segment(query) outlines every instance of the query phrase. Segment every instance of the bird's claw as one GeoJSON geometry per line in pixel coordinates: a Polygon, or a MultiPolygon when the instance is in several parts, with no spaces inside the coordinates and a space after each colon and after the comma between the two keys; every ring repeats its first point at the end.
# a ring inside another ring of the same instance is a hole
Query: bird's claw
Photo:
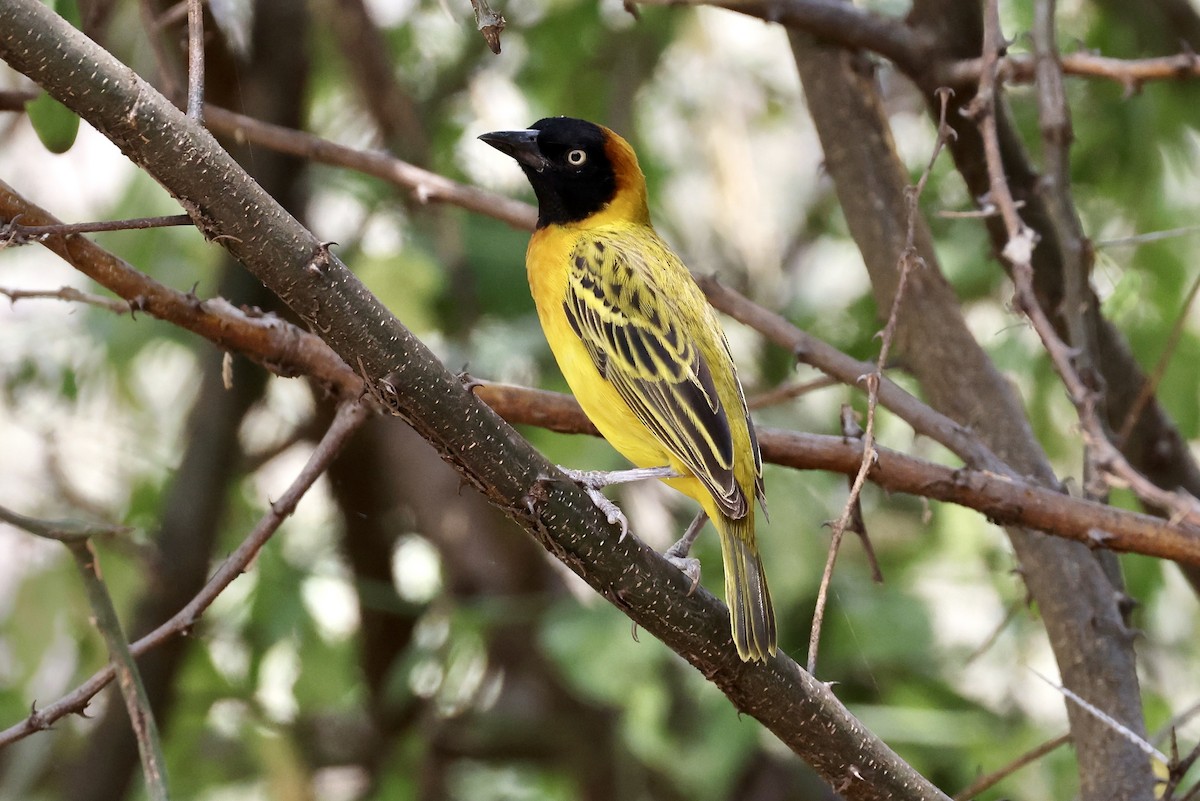
{"type": "Polygon", "coordinates": [[[622,542],[628,533],[629,525],[627,518],[617,505],[609,499],[599,490],[585,483],[580,483],[581,488],[585,491],[598,509],[603,513],[610,524],[620,524],[621,532],[618,542],[622,542]]]}
{"type": "Polygon", "coordinates": [[[586,493],[598,509],[603,513],[610,524],[619,524],[621,528],[621,534],[618,541],[622,543],[629,531],[629,524],[627,518],[617,505],[601,492],[601,488],[608,485],[607,473],[596,471],[583,471],[560,467],[563,473],[586,493]]]}
{"type": "Polygon", "coordinates": [[[694,593],[700,582],[701,574],[701,564],[699,560],[693,557],[679,556],[672,553],[673,548],[667,551],[664,555],[665,559],[680,570],[691,582],[687,595],[690,596],[694,593]]]}

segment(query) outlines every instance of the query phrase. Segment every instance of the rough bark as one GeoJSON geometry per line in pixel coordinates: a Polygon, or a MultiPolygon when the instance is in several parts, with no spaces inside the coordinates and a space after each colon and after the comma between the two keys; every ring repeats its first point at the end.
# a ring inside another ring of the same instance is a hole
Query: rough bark
{"type": "MultiPolygon", "coordinates": [[[[804,89],[848,225],[864,256],[880,310],[890,309],[898,281],[898,265],[907,240],[905,190],[908,180],[894,150],[870,65],[862,56],[820,42],[806,34],[792,33],[791,38],[804,89]]],[[[954,293],[941,274],[927,228],[918,221],[916,243],[925,265],[910,275],[897,332],[896,348],[934,407],[973,430],[1008,464],[1041,483],[1058,484],[1029,426],[1015,392],[968,332],[954,293]]],[[[1117,603],[1119,596],[1095,555],[1082,545],[1061,541],[1027,529],[1007,530],[1029,590],[1038,604],[1066,686],[1138,732],[1144,728],[1131,633],[1125,626],[1117,603]]],[[[1084,798],[1152,798],[1153,778],[1146,755],[1110,728],[1068,702],[1084,798]]]]}
{"type": "Polygon", "coordinates": [[[581,490],[559,479],[555,468],[463,387],[416,337],[401,325],[325,247],[247,176],[206,132],[188,120],[143,81],[35,0],[8,0],[0,10],[0,56],[82,116],[178,198],[205,234],[219,242],[302,317],[346,362],[362,372],[378,401],[402,417],[472,484],[537,538],[541,543],[638,624],[679,653],[725,693],[740,710],[757,718],[849,799],[941,799],[945,797],[846,711],[829,690],[782,653],[764,665],[742,663],[730,646],[727,609],[703,589],[688,596],[688,579],[632,537],[618,542],[619,527],[608,523],[581,490]]]}
{"type": "MultiPolygon", "coordinates": [[[[202,354],[203,370],[200,391],[191,414],[183,459],[163,500],[162,523],[155,535],[155,554],[148,590],[137,606],[129,633],[136,638],[158,626],[185,605],[206,581],[233,484],[241,477],[239,431],[244,414],[262,397],[267,375],[240,362],[235,370],[232,390],[224,387],[221,352],[208,350],[202,354]]],[[[238,75],[228,54],[210,46],[208,91],[216,102],[239,105],[281,125],[299,124],[306,51],[294,43],[304,41],[306,15],[287,0],[271,0],[257,3],[253,61],[238,75]]],[[[72,769],[61,772],[66,784],[64,796],[83,801],[99,801],[126,797],[138,764],[137,750],[123,706],[111,703],[72,769]]],[[[174,707],[176,678],[193,641],[179,638],[144,656],[138,664],[160,729],[168,731],[174,707]]],[[[304,193],[299,177],[301,161],[267,150],[250,155],[250,148],[231,145],[231,151],[254,172],[256,180],[289,208],[302,209],[304,193]]],[[[266,309],[279,304],[271,294],[232,259],[224,259],[219,296],[266,309]]]]}

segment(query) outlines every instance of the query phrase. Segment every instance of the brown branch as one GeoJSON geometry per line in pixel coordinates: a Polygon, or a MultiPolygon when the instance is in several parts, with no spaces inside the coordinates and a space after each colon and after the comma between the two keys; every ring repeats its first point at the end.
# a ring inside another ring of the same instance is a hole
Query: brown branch
{"type": "Polygon", "coordinates": [[[203,0],[187,0],[188,48],[188,83],[186,107],[188,117],[203,124],[205,73],[204,38],[204,23],[203,0]]]}
{"type": "MultiPolygon", "coordinates": [[[[281,151],[372,174],[413,191],[422,199],[444,201],[501,220],[520,228],[531,228],[537,214],[531,206],[465,185],[382,154],[373,154],[338,145],[311,135],[265,123],[210,106],[207,119],[211,127],[281,151]]],[[[696,277],[713,306],[750,325],[777,343],[795,350],[798,358],[851,386],[874,369],[869,363],[859,362],[804,334],[778,315],[771,314],[707,277],[696,277]]],[[[1002,473],[1013,472],[964,427],[941,415],[887,380],[880,386],[880,402],[920,432],[944,445],[970,465],[1002,473]]],[[[1159,505],[1177,510],[1176,494],[1159,490],[1144,479],[1128,483],[1147,497],[1163,499],[1159,505]]],[[[1124,459],[1113,447],[1101,463],[1110,463],[1113,452],[1123,463],[1124,459]]],[[[1008,194],[1011,210],[1020,207],[1008,194]]]]}
{"type": "Polygon", "coordinates": [[[862,49],[877,53],[894,62],[906,72],[923,70],[929,66],[925,61],[929,44],[899,18],[873,12],[840,0],[637,0],[641,5],[692,6],[709,5],[727,9],[806,32],[850,49],[862,49]]]}
{"type": "Polygon", "coordinates": [[[74,234],[148,229],[155,228],[193,225],[192,219],[186,215],[172,215],[122,220],[84,222],[67,224],[63,223],[44,225],[25,225],[17,218],[12,218],[6,225],[0,226],[0,248],[12,245],[22,245],[41,237],[51,235],[67,236],[74,234]]]}
{"type": "Polygon", "coordinates": [[[1067,732],[1039,745],[997,770],[978,778],[967,787],[953,796],[953,801],[969,801],[1027,765],[1039,759],[1071,741],[1071,734],[1067,732]]]}
{"type": "MultiPolygon", "coordinates": [[[[972,508],[997,525],[1018,524],[1096,547],[1139,553],[1189,564],[1200,563],[1200,530],[1173,526],[1161,519],[1070,496],[1023,480],[976,469],[946,467],[876,445],[877,458],[868,475],[869,481],[890,493],[903,493],[972,508]]],[[[861,441],[839,436],[817,435],[767,427],[758,427],[764,462],[802,470],[820,470],[854,477],[862,466],[864,450],[861,441]]],[[[511,423],[535,425],[559,432],[599,435],[570,395],[488,382],[475,382],[473,392],[511,423]]]]}
{"type": "MultiPolygon", "coordinates": [[[[144,312],[201,335],[220,347],[236,350],[280,375],[308,375],[342,398],[356,398],[362,394],[362,383],[327,346],[315,337],[273,315],[258,315],[240,311],[221,298],[206,300],[164,286],[84,237],[47,234],[38,238],[40,243],[80,271],[125,300],[131,312],[144,312]]],[[[33,225],[54,229],[62,224],[50,214],[26,199],[0,180],[0,221],[19,218],[33,225]]]]}
{"type": "Polygon", "coordinates": [[[444,202],[500,220],[520,229],[531,229],[536,221],[536,212],[527,204],[460,183],[382,153],[370,153],[343,146],[306,133],[261,121],[210,105],[206,107],[206,122],[211,130],[245,141],[318,162],[356,170],[410,190],[419,203],[444,202]]]}
{"type": "Polygon", "coordinates": [[[1129,487],[1141,501],[1152,506],[1171,510],[1172,518],[1194,525],[1200,524],[1200,501],[1188,494],[1163,490],[1136,471],[1112,443],[1098,413],[1096,391],[1085,382],[1074,365],[1075,352],[1059,336],[1037,298],[1033,284],[1032,254],[1037,241],[1037,234],[1025,225],[1018,212],[1006,179],[996,123],[996,71],[997,55],[1004,45],[993,0],[989,0],[985,23],[987,32],[983,70],[978,93],[970,108],[982,135],[990,188],[990,198],[1000,212],[1008,235],[1002,254],[1012,267],[1016,306],[1031,322],[1075,406],[1092,459],[1109,484],[1129,487]]]}
{"type": "Polygon", "coordinates": [[[128,530],[123,527],[91,524],[78,521],[45,521],[29,518],[0,507],[0,519],[37,536],[58,540],[64,544],[71,553],[84,586],[92,612],[92,620],[105,642],[109,655],[109,669],[115,674],[137,743],[148,795],[155,801],[165,801],[168,797],[164,758],[160,738],[152,709],[136,663],[100,569],[98,559],[93,547],[93,538],[128,530]]]}
{"type": "MultiPolygon", "coordinates": [[[[731,10],[813,35],[846,48],[866,50],[891,60],[904,74],[935,86],[960,87],[978,83],[985,65],[985,59],[939,60],[925,34],[906,25],[904,20],[877,13],[837,0],[639,0],[641,5],[690,6],[707,5],[731,10]]],[[[1066,75],[1111,80],[1122,84],[1128,93],[1135,93],[1146,81],[1183,80],[1200,77],[1200,56],[1188,50],[1177,54],[1141,59],[1120,59],[1089,53],[1066,54],[1061,57],[1062,70],[1066,75]]],[[[1037,56],[1018,54],[996,59],[997,80],[1004,82],[1033,83],[1037,76],[1037,56]]]]}
{"type": "MultiPolygon", "coordinates": [[[[306,464],[278,501],[273,502],[270,509],[209,580],[201,592],[172,618],[130,646],[131,655],[137,656],[172,638],[188,632],[221,592],[247,569],[253,559],[287,517],[292,514],[300,500],[366,418],[369,408],[359,401],[347,401],[340,406],[333,422],[322,439],[315,447],[306,464]]],[[[0,749],[35,732],[47,729],[56,721],[69,714],[82,714],[93,697],[113,680],[114,670],[111,664],[96,673],[73,691],[42,709],[35,708],[25,720],[0,732],[0,749]]]]}
{"type": "Polygon", "coordinates": [[[30,299],[53,299],[71,302],[77,302],[98,307],[119,315],[131,314],[133,310],[128,303],[82,291],[70,286],[64,286],[56,290],[29,290],[0,287],[0,295],[8,296],[13,303],[19,300],[30,299]]]}
{"type": "MultiPolygon", "coordinates": [[[[1062,54],[1060,58],[1061,70],[1068,75],[1110,80],[1123,84],[1128,95],[1138,91],[1143,83],[1161,80],[1183,80],[1200,77],[1200,57],[1191,52],[1182,52],[1174,55],[1137,59],[1120,59],[1089,53],[1062,54]]],[[[1031,83],[1037,79],[1038,56],[1032,54],[1007,55],[997,61],[997,80],[1009,83],[1031,83]]],[[[969,59],[948,64],[937,69],[936,78],[944,84],[958,86],[980,80],[984,59],[969,59]]]]}
{"type": "MultiPolygon", "coordinates": [[[[880,384],[880,402],[922,433],[944,445],[977,470],[959,471],[928,464],[926,469],[907,467],[894,480],[884,466],[909,464],[900,455],[889,452],[868,475],[871,481],[890,491],[904,492],[975,508],[993,521],[1017,523],[1087,543],[1190,563],[1197,559],[1192,529],[1167,525],[1157,519],[1098,505],[1091,508],[1068,496],[1029,485],[965,429],[941,415],[884,377],[880,384]]],[[[309,375],[345,399],[362,395],[363,381],[319,338],[283,320],[239,310],[220,298],[204,301],[163,286],[83,237],[47,237],[42,244],[128,301],[131,307],[169,321],[244,355],[283,376],[309,375]]],[[[876,366],[850,357],[712,279],[698,279],[714,305],[848,386],[861,387],[860,378],[876,366]]],[[[560,432],[599,435],[570,396],[475,380],[474,393],[511,422],[534,425],[560,432]]],[[[773,439],[789,432],[763,433],[764,459],[799,469],[825,469],[854,475],[861,464],[861,451],[851,444],[838,458],[779,444],[796,440],[773,439]]],[[[20,215],[39,224],[55,225],[54,218],[0,181],[0,220],[20,215]]]]}
{"type": "Polygon", "coordinates": [[[1146,407],[1154,399],[1158,387],[1181,340],[1187,324],[1191,307],[1200,291],[1200,272],[1194,278],[1157,361],[1154,367],[1127,411],[1123,422],[1115,437],[1117,447],[1123,447],[1146,407]]]}

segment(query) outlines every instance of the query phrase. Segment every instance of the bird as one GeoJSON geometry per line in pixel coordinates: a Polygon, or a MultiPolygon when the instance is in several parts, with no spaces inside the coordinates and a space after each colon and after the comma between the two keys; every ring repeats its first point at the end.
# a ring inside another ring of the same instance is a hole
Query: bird
{"type": "Polygon", "coordinates": [[[611,474],[568,471],[626,531],[624,517],[597,489],[629,478],[656,477],[699,503],[702,512],[666,555],[683,568],[689,549],[707,518],[713,521],[720,540],[733,643],[743,662],[766,661],[778,649],[774,612],[755,532],[755,502],[766,512],[760,448],[728,342],[717,316],[683,262],[657,233],[651,222],[646,181],[632,146],[616,132],[595,123],[564,116],[536,121],[529,129],[488,132],[478,139],[517,160],[538,200],[538,220],[525,254],[528,278],[538,317],[551,350],[574,396],[605,439],[637,468],[611,474]]]}

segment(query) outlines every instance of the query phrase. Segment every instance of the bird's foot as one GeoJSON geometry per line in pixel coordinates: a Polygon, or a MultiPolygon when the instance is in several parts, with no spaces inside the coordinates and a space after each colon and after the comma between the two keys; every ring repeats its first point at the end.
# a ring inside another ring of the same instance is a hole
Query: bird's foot
{"type": "Polygon", "coordinates": [[[600,491],[606,486],[648,479],[677,477],[681,475],[669,467],[639,468],[620,471],[584,471],[561,467],[559,468],[571,480],[586,492],[598,509],[603,513],[610,524],[618,524],[622,527],[619,541],[623,541],[629,530],[629,524],[627,518],[617,505],[600,491]]]}
{"type": "Polygon", "coordinates": [[[693,557],[677,556],[672,554],[672,548],[663,554],[665,559],[680,570],[691,582],[687,595],[690,596],[694,593],[700,582],[701,574],[701,564],[699,559],[693,557]]]}
{"type": "Polygon", "coordinates": [[[673,544],[664,554],[664,558],[683,572],[692,581],[688,592],[689,596],[694,592],[699,583],[701,574],[701,565],[699,560],[688,556],[692,546],[708,518],[706,513],[701,511],[691,523],[680,540],[673,544]]]}

